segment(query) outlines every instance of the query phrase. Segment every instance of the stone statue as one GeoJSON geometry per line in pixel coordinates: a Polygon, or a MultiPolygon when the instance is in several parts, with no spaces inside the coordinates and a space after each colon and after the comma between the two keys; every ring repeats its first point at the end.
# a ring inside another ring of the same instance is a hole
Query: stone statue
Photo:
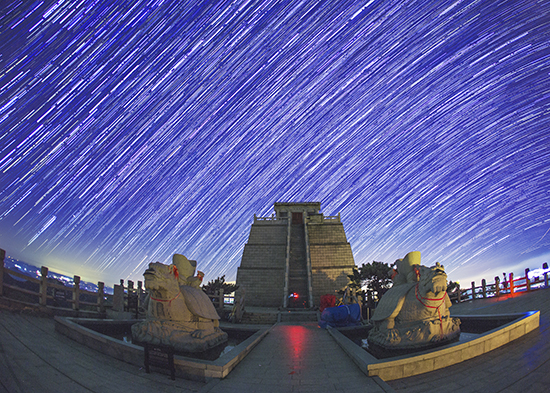
{"type": "Polygon", "coordinates": [[[177,351],[188,352],[201,352],[227,341],[227,334],[219,329],[219,317],[210,299],[197,285],[194,275],[196,262],[187,260],[183,255],[176,254],[173,258],[173,264],[167,265],[158,262],[149,264],[149,268],[144,272],[145,286],[148,292],[146,321],[132,325],[132,339],[137,342],[171,346],[177,351]]]}
{"type": "Polygon", "coordinates": [[[460,319],[451,317],[448,308],[452,305],[446,292],[447,284],[447,276],[442,265],[438,263],[432,267],[420,266],[420,252],[416,251],[408,254],[404,259],[396,261],[397,271],[392,288],[383,295],[371,319],[374,325],[370,332],[367,339],[369,346],[378,351],[420,349],[442,344],[458,339],[460,334],[460,319]]]}

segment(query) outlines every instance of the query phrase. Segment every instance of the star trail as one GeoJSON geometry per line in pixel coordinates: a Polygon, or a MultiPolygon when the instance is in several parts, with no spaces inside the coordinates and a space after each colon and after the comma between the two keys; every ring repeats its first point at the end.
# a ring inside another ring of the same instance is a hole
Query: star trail
{"type": "Polygon", "coordinates": [[[234,280],[254,215],[271,216],[274,202],[321,201],[324,215],[341,215],[357,265],[375,260],[390,263],[413,250],[421,250],[424,264],[443,263],[451,280],[478,279],[536,267],[550,258],[550,3],[546,1],[266,1],[90,1],[3,1],[0,13],[0,247],[20,259],[112,284],[121,278],[139,280],[148,262],[167,262],[176,251],[196,260],[207,281],[223,274],[234,280]]]}

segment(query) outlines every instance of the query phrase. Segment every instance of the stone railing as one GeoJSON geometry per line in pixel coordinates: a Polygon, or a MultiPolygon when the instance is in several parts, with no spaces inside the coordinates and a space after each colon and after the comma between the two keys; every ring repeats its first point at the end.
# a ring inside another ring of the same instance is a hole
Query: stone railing
{"type": "MultiPolygon", "coordinates": [[[[104,317],[107,312],[120,313],[119,317],[138,318],[146,295],[141,280],[135,286],[133,281],[129,280],[125,283],[121,278],[120,283],[113,285],[113,295],[105,293],[105,286],[103,282],[97,282],[98,291],[90,291],[81,287],[81,278],[75,274],[73,278],[74,286],[67,286],[54,282],[53,277],[48,277],[49,269],[43,265],[40,269],[40,278],[34,278],[15,270],[11,270],[4,266],[5,251],[0,248],[0,297],[6,300],[28,305],[33,305],[57,310],[83,314],[88,313],[95,317],[104,317]],[[6,275],[17,277],[19,285],[6,283],[6,275]],[[22,296],[26,300],[21,300],[22,296]]],[[[224,305],[232,306],[235,301],[234,296],[230,294],[224,294],[223,290],[215,295],[209,296],[223,319],[224,313],[224,305]]],[[[240,304],[244,309],[244,296],[240,300],[240,304]]],[[[238,319],[242,316],[242,309],[237,315],[238,319]]]]}
{"type": "Polygon", "coordinates": [[[337,216],[323,216],[323,220],[328,221],[332,221],[341,222],[340,214],[339,212],[337,216]]]}
{"type": "Polygon", "coordinates": [[[5,251],[0,248],[0,296],[12,300],[18,301],[19,296],[31,301],[20,301],[24,303],[36,304],[40,306],[47,307],[63,308],[75,311],[90,311],[102,314],[105,312],[105,302],[109,295],[105,294],[103,281],[97,283],[98,292],[87,290],[81,287],[81,277],[76,275],[73,278],[73,286],[66,286],[56,282],[48,277],[49,269],[43,265],[40,269],[40,277],[36,278],[28,276],[18,271],[8,269],[4,265],[5,251]],[[6,282],[7,275],[14,277],[13,281],[22,283],[21,285],[11,284],[6,282]],[[95,301],[90,301],[90,299],[95,299],[95,301]],[[18,296],[17,293],[22,294],[18,296]]]}
{"type": "Polygon", "coordinates": [[[233,296],[225,295],[224,292],[223,287],[219,290],[215,292],[217,293],[213,294],[207,294],[208,298],[209,297],[217,311],[221,319],[222,318],[224,317],[224,305],[226,304],[230,304],[230,302],[226,303],[226,299],[231,300],[229,299],[233,300],[231,304],[235,301],[233,296]]]}
{"type": "Polygon", "coordinates": [[[254,223],[255,223],[259,221],[287,221],[288,219],[288,217],[277,217],[274,215],[266,217],[259,217],[254,214],[254,223]]]}
{"type": "Polygon", "coordinates": [[[517,293],[526,292],[543,288],[548,288],[548,277],[549,271],[547,263],[543,263],[542,269],[531,272],[529,268],[525,269],[525,275],[515,278],[513,273],[509,273],[508,278],[501,281],[500,277],[495,277],[493,283],[488,284],[486,280],[482,279],[480,286],[476,286],[475,280],[471,282],[471,287],[466,289],[459,288],[450,294],[451,300],[458,302],[502,296],[512,296],[517,293]]]}
{"type": "Polygon", "coordinates": [[[126,312],[137,319],[139,316],[139,310],[145,298],[145,293],[142,281],[137,281],[137,287],[134,287],[134,281],[128,280],[126,287],[124,284],[124,280],[120,279],[120,284],[115,284],[113,287],[113,294],[112,311],[120,313],[126,312]]]}
{"type": "Polygon", "coordinates": [[[341,223],[340,214],[339,212],[338,215],[334,216],[325,216],[322,214],[317,214],[306,216],[306,223],[311,224],[322,224],[326,222],[341,223]]]}
{"type": "MultiPolygon", "coordinates": [[[[325,216],[322,214],[317,214],[313,215],[305,216],[306,222],[321,223],[324,221],[341,222],[340,212],[337,216],[325,216]]],[[[274,215],[266,217],[261,217],[254,215],[254,223],[261,222],[266,222],[285,221],[289,220],[289,217],[278,217],[274,215]]]]}

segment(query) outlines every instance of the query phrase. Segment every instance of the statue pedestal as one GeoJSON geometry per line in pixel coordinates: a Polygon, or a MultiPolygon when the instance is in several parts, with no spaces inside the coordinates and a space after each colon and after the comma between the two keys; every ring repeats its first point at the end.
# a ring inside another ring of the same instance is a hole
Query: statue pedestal
{"type": "Polygon", "coordinates": [[[189,328],[189,324],[184,324],[172,321],[145,320],[132,326],[132,339],[137,343],[147,343],[157,345],[168,346],[179,352],[202,352],[226,342],[228,337],[227,334],[219,329],[203,330],[198,331],[189,328]],[[201,334],[200,338],[197,336],[199,331],[201,334]]]}

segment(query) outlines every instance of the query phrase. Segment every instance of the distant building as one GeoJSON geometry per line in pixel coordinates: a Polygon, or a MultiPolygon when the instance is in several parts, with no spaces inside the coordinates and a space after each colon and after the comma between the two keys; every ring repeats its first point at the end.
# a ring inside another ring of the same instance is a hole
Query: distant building
{"type": "Polygon", "coordinates": [[[320,211],[320,202],[304,202],[302,203],[274,203],[275,214],[270,217],[254,217],[248,241],[244,248],[241,264],[237,273],[238,296],[245,290],[245,304],[251,306],[295,308],[310,308],[319,305],[321,295],[331,294],[347,285],[349,281],[347,275],[351,274],[355,265],[350,244],[348,243],[340,216],[324,216],[320,211]]]}

